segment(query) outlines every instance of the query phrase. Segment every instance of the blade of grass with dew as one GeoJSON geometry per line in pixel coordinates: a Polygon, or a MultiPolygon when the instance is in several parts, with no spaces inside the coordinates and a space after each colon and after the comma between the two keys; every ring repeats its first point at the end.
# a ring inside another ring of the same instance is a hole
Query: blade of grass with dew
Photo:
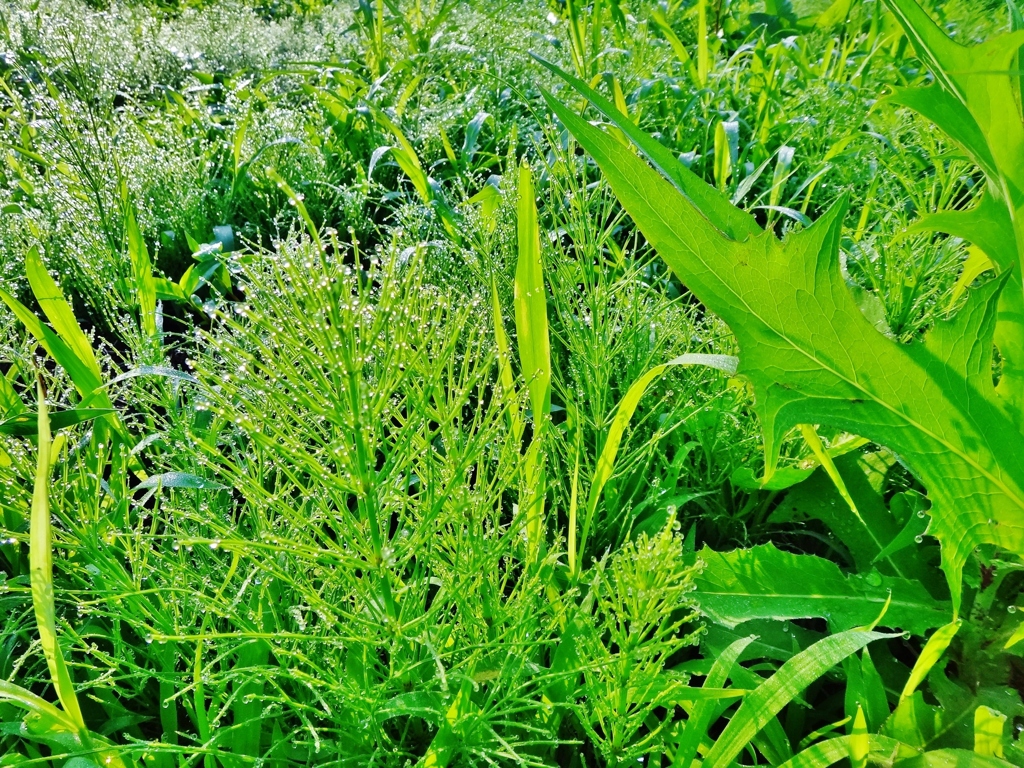
{"type": "Polygon", "coordinates": [[[901,694],[901,701],[910,697],[945,652],[962,625],[962,620],[956,620],[937,629],[928,640],[915,663],[901,694]]]}
{"type": "Polygon", "coordinates": [[[48,495],[50,482],[50,457],[51,437],[44,385],[40,379],[37,383],[38,405],[38,457],[31,508],[30,529],[30,567],[32,600],[42,647],[53,684],[60,702],[69,719],[76,727],[84,743],[88,743],[88,736],[79,703],[57,639],[55,616],[50,516],[48,495]]]}
{"type": "MultiPolygon", "coordinates": [[[[716,710],[715,701],[699,701],[689,714],[672,763],[673,768],[688,768],[692,763],[712,721],[716,710]]],[[[721,688],[728,679],[741,654],[753,641],[755,637],[739,638],[729,645],[716,659],[703,684],[712,688],[721,688]]]]}
{"type": "Polygon", "coordinates": [[[316,245],[321,254],[325,251],[317,228],[307,210],[302,198],[285,180],[275,168],[267,168],[265,172],[268,178],[272,180],[287,197],[302,219],[312,240],[316,245]]]}
{"type": "Polygon", "coordinates": [[[529,394],[533,418],[533,434],[524,472],[526,489],[525,508],[528,549],[533,560],[539,551],[543,528],[545,484],[542,450],[551,395],[551,364],[546,292],[543,274],[540,233],[534,188],[530,166],[524,162],[519,168],[517,216],[518,257],[514,286],[514,301],[518,347],[523,375],[529,394]]]}
{"type": "MultiPolygon", "coordinates": [[[[810,745],[780,765],[776,768],[826,768],[850,756],[852,736],[840,736],[810,745]]],[[[902,745],[896,740],[882,735],[866,734],[869,748],[868,757],[871,762],[876,762],[881,765],[887,765],[897,753],[901,753],[902,745]]],[[[912,754],[914,750],[903,748],[902,752],[912,754]]]]}
{"type": "Polygon", "coordinates": [[[141,326],[146,338],[152,341],[157,340],[156,309],[156,287],[151,259],[146,244],[139,227],[133,207],[129,204],[125,190],[125,204],[127,209],[126,222],[126,233],[135,286],[136,297],[139,307],[141,326]]]}
{"type": "Polygon", "coordinates": [[[588,498],[582,532],[579,539],[580,548],[573,558],[579,567],[580,557],[584,551],[602,491],[612,475],[622,437],[641,399],[652,382],[670,368],[676,366],[703,365],[717,369],[731,375],[736,372],[737,358],[725,355],[695,354],[685,354],[666,363],[652,368],[632,384],[618,406],[598,459],[588,498]]]}
{"type": "Polygon", "coordinates": [[[850,630],[823,639],[784,663],[777,672],[746,697],[704,760],[704,768],[722,768],[731,764],[756,734],[809,685],[845,658],[875,640],[896,637],[891,634],[850,630]]]}

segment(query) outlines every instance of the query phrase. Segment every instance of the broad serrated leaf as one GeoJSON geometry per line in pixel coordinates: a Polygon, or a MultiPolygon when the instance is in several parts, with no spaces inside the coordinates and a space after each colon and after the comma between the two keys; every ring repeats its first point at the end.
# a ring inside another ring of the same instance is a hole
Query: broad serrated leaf
{"type": "Polygon", "coordinates": [[[885,626],[896,627],[919,634],[948,622],[948,605],[935,600],[915,581],[883,576],[875,573],[864,576],[845,576],[833,562],[811,555],[798,555],[779,550],[772,544],[720,553],[705,548],[697,554],[706,566],[695,580],[698,589],[695,594],[702,612],[728,628],[753,619],[791,620],[795,619],[824,618],[835,631],[873,623],[891,596],[891,602],[881,622],[885,626]]]}
{"type": "Polygon", "coordinates": [[[974,209],[964,212],[944,212],[926,217],[919,228],[944,231],[970,240],[996,263],[1001,274],[1017,268],[1000,300],[999,319],[994,338],[1004,360],[999,395],[1009,404],[1019,430],[1024,422],[1024,292],[1020,267],[1024,250],[1024,124],[1019,105],[1019,53],[1024,42],[1024,32],[1019,30],[970,47],[961,45],[949,38],[915,0],[888,0],[891,9],[936,80],[927,87],[895,89],[887,100],[911,108],[937,125],[961,146],[985,173],[987,184],[983,199],[974,209]]]}
{"type": "Polygon", "coordinates": [[[845,202],[841,201],[811,227],[781,242],[768,232],[738,240],[726,235],[685,195],[626,148],[548,95],[549,106],[599,164],[620,201],[656,250],[692,292],[727,323],[736,335],[741,353],[739,373],[753,384],[769,470],[775,465],[782,437],[796,424],[824,424],[866,437],[895,451],[927,487],[932,503],[929,532],[941,542],[943,564],[957,613],[960,605],[962,568],[972,550],[986,543],[1024,554],[1024,438],[992,386],[992,353],[997,299],[1006,277],[971,292],[967,304],[952,320],[938,322],[923,341],[904,346],[878,332],[859,310],[840,271],[839,244],[845,202]]]}

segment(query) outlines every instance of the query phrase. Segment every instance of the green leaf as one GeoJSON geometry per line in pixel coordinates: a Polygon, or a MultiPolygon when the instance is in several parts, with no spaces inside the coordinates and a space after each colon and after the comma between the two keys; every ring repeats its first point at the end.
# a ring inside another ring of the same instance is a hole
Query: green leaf
{"type": "Polygon", "coordinates": [[[1024,715],[1019,692],[1011,688],[987,685],[971,689],[961,682],[949,679],[939,664],[928,675],[929,694],[938,705],[927,704],[921,691],[916,691],[910,696],[901,698],[896,709],[883,727],[884,733],[921,750],[950,748],[961,749],[973,749],[976,744],[975,724],[978,707],[985,707],[1008,716],[1010,720],[1024,715]]]}
{"type": "MultiPolygon", "coordinates": [[[[979,162],[990,178],[1004,178],[1013,182],[1017,190],[1024,191],[1024,127],[1018,110],[1011,108],[1015,101],[1010,70],[1024,39],[1024,31],[997,37],[976,46],[963,46],[950,39],[915,0],[889,0],[889,5],[922,59],[929,67],[937,80],[936,85],[917,91],[928,95],[915,98],[915,105],[938,110],[938,119],[925,115],[964,146],[969,152],[990,156],[991,164],[979,162]],[[951,99],[963,106],[967,112],[951,110],[951,99]],[[946,96],[936,92],[940,87],[946,96]]],[[[908,96],[904,90],[900,98],[908,96]]]]}
{"type": "Polygon", "coordinates": [[[867,722],[862,707],[858,705],[849,742],[849,757],[852,768],[866,768],[870,750],[870,740],[867,728],[867,722]]]}
{"type": "Polygon", "coordinates": [[[857,630],[851,630],[825,638],[783,664],[776,673],[743,699],[742,704],[719,737],[703,762],[703,768],[723,768],[731,764],[758,732],[763,728],[791,701],[810,684],[848,656],[875,640],[893,637],[887,634],[857,630]]]}
{"type": "Polygon", "coordinates": [[[547,300],[544,282],[540,235],[532,176],[529,166],[524,163],[519,172],[517,232],[518,256],[514,288],[514,299],[516,326],[521,366],[529,393],[534,418],[538,425],[550,409],[551,381],[550,347],[547,314],[547,300]]]}
{"type": "MultiPolygon", "coordinates": [[[[59,322],[53,323],[60,336],[43,323],[17,299],[0,288],[0,297],[36,340],[68,374],[83,399],[88,397],[101,386],[101,377],[99,368],[88,341],[75,321],[70,308],[42,265],[37,249],[32,248],[26,258],[28,273],[35,276],[30,280],[34,290],[38,289],[47,299],[45,305],[37,293],[37,297],[44,311],[48,308],[59,322]]],[[[99,404],[110,408],[109,398],[99,404]]]]}
{"type": "Polygon", "coordinates": [[[1017,628],[1004,645],[1004,649],[1008,649],[1012,647],[1023,640],[1024,640],[1024,621],[1017,628]]]}
{"type": "Polygon", "coordinates": [[[518,219],[517,228],[518,256],[514,287],[514,303],[518,346],[522,370],[530,398],[534,424],[533,440],[528,451],[525,469],[526,497],[524,501],[528,547],[534,556],[538,550],[544,518],[544,470],[541,452],[542,438],[550,408],[551,386],[551,365],[546,293],[543,274],[540,233],[532,175],[529,166],[525,162],[520,166],[518,190],[518,219]]]}
{"type": "Polygon", "coordinates": [[[951,293],[947,309],[952,310],[957,302],[963,295],[966,290],[981,274],[994,268],[994,264],[985,252],[976,246],[972,246],[968,252],[968,258],[965,262],[963,269],[951,293]]]}
{"type": "Polygon", "coordinates": [[[890,714],[888,701],[883,681],[874,664],[867,648],[862,651],[860,663],[860,676],[863,687],[863,702],[865,714],[869,731],[874,732],[881,726],[890,714]]]}
{"type": "Polygon", "coordinates": [[[618,405],[596,465],[591,484],[583,530],[580,540],[580,552],[584,551],[599,500],[607,481],[611,478],[622,437],[642,397],[651,383],[671,367],[676,366],[702,365],[715,368],[731,375],[736,371],[737,360],[733,356],[702,354],[685,354],[664,364],[653,367],[633,383],[618,405]]]}
{"type": "Polygon", "coordinates": [[[509,401],[509,417],[513,438],[517,444],[521,441],[524,429],[519,407],[515,401],[515,392],[514,377],[511,365],[511,357],[507,335],[505,331],[496,279],[492,278],[491,288],[492,304],[492,317],[498,354],[499,374],[499,382],[504,395],[509,401]]]}
{"type": "MultiPolygon", "coordinates": [[[[840,736],[813,744],[776,768],[825,768],[850,756],[851,736],[840,736]]],[[[867,738],[869,750],[868,760],[884,765],[888,764],[901,747],[896,740],[883,736],[868,734],[867,738]]]]}
{"type": "Polygon", "coordinates": [[[706,566],[695,579],[697,587],[695,595],[702,612],[728,628],[753,619],[789,620],[825,617],[834,630],[843,630],[873,622],[891,595],[891,603],[882,621],[882,625],[901,628],[918,634],[948,621],[948,606],[933,599],[918,582],[874,574],[863,576],[844,576],[833,562],[813,555],[798,555],[782,551],[770,544],[723,553],[715,552],[706,547],[697,554],[706,566]]]}
{"type": "Polygon", "coordinates": [[[157,334],[156,319],[156,284],[154,279],[152,263],[132,206],[126,204],[127,210],[126,232],[135,285],[136,297],[139,307],[142,329],[147,338],[155,339],[157,334]]]}
{"type": "MultiPolygon", "coordinates": [[[[297,193],[292,188],[276,169],[268,167],[265,171],[268,178],[275,183],[278,187],[288,198],[302,219],[312,240],[320,253],[324,253],[324,247],[318,230],[303,202],[303,197],[297,193]]],[[[181,281],[181,290],[186,295],[191,295],[198,285],[198,281],[194,284],[190,281],[187,285],[184,274],[181,281]]]]}
{"type": "MultiPolygon", "coordinates": [[[[858,572],[867,574],[877,562],[883,574],[921,580],[926,583],[935,570],[919,559],[916,551],[897,558],[892,550],[888,550],[901,535],[902,527],[887,507],[881,494],[873,487],[870,477],[885,469],[872,466],[869,456],[848,454],[835,459],[834,464],[856,504],[858,514],[853,514],[840,497],[826,473],[820,470],[791,490],[770,518],[777,522],[811,519],[821,520],[836,537],[837,541],[848,549],[858,572]]],[[[916,545],[915,537],[923,533],[928,520],[913,515],[913,525],[907,545],[916,545]]]]}
{"type": "Polygon", "coordinates": [[[943,749],[930,751],[916,757],[900,762],[900,768],[1011,768],[1012,764],[1004,760],[989,756],[984,756],[970,751],[958,749],[943,749]]]}
{"type": "Polygon", "coordinates": [[[51,435],[45,394],[41,380],[38,384],[38,449],[37,466],[31,506],[29,559],[32,601],[41,643],[54,688],[68,718],[86,743],[88,739],[85,724],[75,691],[57,639],[55,617],[49,500],[51,435]]]}
{"type": "Polygon", "coordinates": [[[826,10],[819,14],[814,19],[814,26],[820,29],[829,29],[840,24],[844,24],[849,16],[853,4],[853,0],[835,0],[826,10]]]}
{"type": "Polygon", "coordinates": [[[1007,716],[986,706],[982,705],[975,710],[974,725],[974,735],[975,739],[974,750],[978,755],[997,757],[1003,757],[1003,735],[1007,716]]]}
{"type": "Polygon", "coordinates": [[[45,315],[58,335],[98,382],[103,377],[90,343],[78,323],[71,308],[57,285],[50,276],[41,258],[38,248],[32,247],[26,255],[26,273],[34,295],[45,315]]]}
{"type": "Polygon", "coordinates": [[[959,619],[941,627],[929,638],[916,661],[906,684],[901,694],[901,698],[906,698],[913,694],[917,687],[924,679],[945,652],[953,638],[957,633],[962,623],[959,619]]]}
{"type": "MultiPolygon", "coordinates": [[[[83,408],[56,412],[50,415],[50,425],[53,430],[59,430],[115,412],[111,409],[91,409],[83,408]]],[[[26,412],[0,422],[0,434],[5,434],[19,436],[29,436],[37,433],[37,426],[38,414],[30,412],[26,412]]]]}
{"type": "MultiPolygon", "coordinates": [[[[712,722],[716,709],[714,701],[699,701],[690,712],[681,738],[678,743],[673,762],[674,768],[687,768],[692,764],[700,744],[712,722]]],[[[753,641],[753,636],[736,640],[717,657],[710,671],[706,677],[703,686],[718,689],[722,688],[729,678],[733,668],[742,653],[753,641]]]]}
{"type": "Polygon", "coordinates": [[[73,734],[77,734],[77,727],[70,717],[52,704],[27,690],[9,682],[0,680],[0,702],[5,702],[13,704],[39,718],[50,722],[54,727],[73,734]]]}
{"type": "Polygon", "coordinates": [[[751,635],[757,638],[745,650],[739,659],[742,661],[756,659],[769,659],[785,661],[806,648],[823,637],[822,633],[812,631],[792,623],[767,619],[757,619],[744,622],[731,629],[719,624],[712,623],[702,641],[702,647],[706,656],[715,657],[721,654],[730,643],[751,635]]]}
{"type": "Polygon", "coordinates": [[[738,242],[722,233],[691,201],[626,148],[548,96],[549,105],[601,167],[621,202],[649,241],[690,290],[729,325],[740,343],[740,373],[752,383],[762,426],[769,477],[775,465],[782,438],[795,424],[823,424],[866,437],[895,451],[924,483],[933,502],[929,530],[942,544],[942,561],[956,612],[960,606],[962,569],[970,553],[980,544],[994,544],[1016,553],[1024,553],[1024,440],[992,384],[992,349],[998,293],[1005,281],[995,281],[971,292],[967,305],[950,321],[939,322],[921,343],[901,345],[878,332],[857,308],[841,273],[838,251],[845,205],[842,201],[811,227],[780,243],[770,232],[738,242]]]}
{"type": "Polygon", "coordinates": [[[25,410],[24,404],[8,379],[6,375],[0,374],[0,416],[17,415],[25,410]]]}
{"type": "Polygon", "coordinates": [[[1000,274],[1016,267],[1016,272],[1000,299],[999,320],[994,339],[1005,361],[998,392],[1010,406],[1018,429],[1024,428],[1024,292],[1020,268],[1024,254],[1024,124],[1020,111],[1019,53],[1024,42],[1024,31],[1018,30],[972,47],[962,46],[947,37],[915,0],[889,0],[889,5],[912,42],[920,58],[929,66],[937,82],[925,88],[898,88],[888,100],[910,107],[936,124],[965,149],[987,176],[987,187],[982,201],[971,211],[926,217],[925,229],[938,229],[965,237],[984,251],[999,267],[1000,274]],[[952,220],[961,229],[949,228],[944,220],[952,220]]]}
{"type": "Polygon", "coordinates": [[[998,177],[997,167],[983,132],[965,105],[947,89],[937,83],[923,88],[893,88],[892,93],[884,98],[883,102],[907,107],[915,111],[941,128],[970,155],[971,159],[989,176],[998,177]]]}

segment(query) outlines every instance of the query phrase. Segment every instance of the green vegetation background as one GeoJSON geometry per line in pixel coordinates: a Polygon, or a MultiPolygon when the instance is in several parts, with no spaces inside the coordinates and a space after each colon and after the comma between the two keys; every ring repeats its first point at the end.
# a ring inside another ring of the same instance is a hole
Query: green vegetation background
{"type": "MultiPolygon", "coordinates": [[[[80,353],[51,312],[55,295],[66,298],[105,385],[97,394],[12,311],[0,314],[0,765],[300,765],[671,765],[905,763],[1023,765],[1024,675],[1016,609],[1024,579],[1020,558],[985,546],[969,555],[958,625],[935,539],[925,535],[928,491],[892,451],[834,430],[791,431],[768,483],[752,389],[724,368],[676,364],[634,387],[652,369],[688,354],[719,362],[738,353],[734,335],[652,251],[587,155],[551,113],[542,88],[580,111],[584,103],[531,52],[584,79],[695,173],[779,236],[803,231],[845,194],[850,202],[840,241],[843,274],[866,316],[895,341],[909,346],[959,306],[980,270],[971,242],[906,228],[927,212],[970,208],[986,182],[966,153],[926,120],[883,99],[889,87],[929,82],[932,76],[886,5],[855,0],[831,23],[828,2],[449,2],[445,0],[149,4],[12,0],[0,9],[0,287],[80,353]],[[33,575],[38,519],[52,519],[52,618],[60,646],[48,646],[33,575]],[[67,661],[84,728],[6,686],[54,700],[54,653],[67,661]],[[41,482],[37,379],[44,383],[55,441],[41,482]],[[48,514],[36,515],[32,495],[48,485],[48,514]]],[[[956,0],[927,9],[953,39],[971,45],[1006,31],[1017,9],[1012,3],[956,0]]]]}

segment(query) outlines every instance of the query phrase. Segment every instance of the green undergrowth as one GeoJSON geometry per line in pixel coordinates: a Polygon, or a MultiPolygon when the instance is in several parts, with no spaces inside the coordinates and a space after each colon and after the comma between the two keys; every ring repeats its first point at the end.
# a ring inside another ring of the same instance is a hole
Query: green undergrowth
{"type": "Polygon", "coordinates": [[[1024,133],[1020,97],[1021,12],[1014,0],[916,4],[913,0],[456,2],[449,0],[95,2],[14,0],[0,12],[0,766],[236,768],[243,766],[728,766],[958,768],[1024,766],[1024,633],[1017,610],[1024,584],[1021,283],[1024,133]]]}

